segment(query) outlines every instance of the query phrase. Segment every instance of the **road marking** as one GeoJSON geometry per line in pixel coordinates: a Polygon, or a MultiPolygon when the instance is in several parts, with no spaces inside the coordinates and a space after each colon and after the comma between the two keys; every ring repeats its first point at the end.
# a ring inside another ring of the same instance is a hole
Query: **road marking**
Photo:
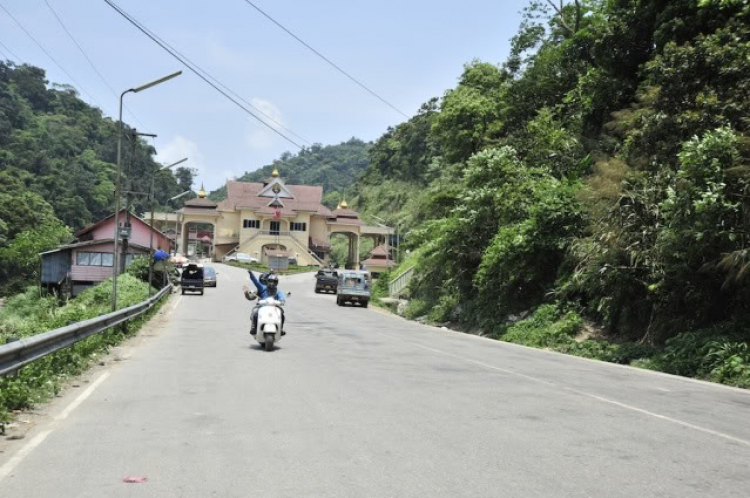
{"type": "Polygon", "coordinates": [[[37,447],[51,434],[58,424],[61,421],[68,417],[72,411],[76,409],[82,402],[90,396],[93,392],[111,373],[105,371],[101,376],[94,381],[89,387],[55,417],[47,430],[41,432],[34,437],[4,464],[0,468],[0,482],[10,475],[17,466],[37,447]]]}
{"type": "Polygon", "coordinates": [[[572,388],[563,388],[569,391],[584,396],[609,404],[647,415],[695,430],[726,439],[744,445],[750,446],[750,441],[742,439],[720,432],[709,429],[686,422],[653,412],[620,402],[604,397],[592,394],[572,388]]]}
{"type": "MultiPolygon", "coordinates": [[[[512,370],[499,367],[482,362],[463,357],[437,349],[412,343],[413,345],[423,349],[454,358],[490,369],[500,371],[504,373],[547,385],[552,386],[559,387],[567,391],[605,403],[679,425],[688,428],[737,443],[748,446],[750,446],[750,441],[735,437],[728,434],[717,431],[693,424],[677,419],[604,397],[576,389],[562,386],[549,381],[517,372],[512,370]]],[[[389,334],[383,334],[391,337],[389,334]]]]}
{"type": "Polygon", "coordinates": [[[183,296],[179,296],[173,307],[171,308],[170,312],[175,310],[181,300],[183,296]]]}
{"type": "Polygon", "coordinates": [[[38,434],[31,440],[0,468],[0,482],[9,475],[22,460],[46,439],[46,437],[52,432],[52,428],[38,434]]]}
{"type": "Polygon", "coordinates": [[[70,413],[78,407],[84,400],[88,398],[99,385],[107,379],[110,374],[109,372],[105,372],[98,378],[83,392],[59,414],[54,418],[57,421],[63,420],[68,417],[70,413]]]}

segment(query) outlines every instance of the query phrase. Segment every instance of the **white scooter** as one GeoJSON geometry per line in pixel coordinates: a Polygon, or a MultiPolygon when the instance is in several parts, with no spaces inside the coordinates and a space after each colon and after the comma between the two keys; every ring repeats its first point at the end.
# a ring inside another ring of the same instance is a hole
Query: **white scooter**
{"type": "MultiPolygon", "coordinates": [[[[272,351],[276,342],[280,341],[285,332],[282,328],[282,322],[284,302],[271,298],[259,300],[258,304],[260,307],[258,311],[257,322],[257,327],[255,337],[259,344],[263,345],[266,351],[272,351]]],[[[246,297],[250,300],[254,300],[258,296],[254,293],[246,293],[246,297]]],[[[290,292],[287,296],[291,296],[290,292]]]]}

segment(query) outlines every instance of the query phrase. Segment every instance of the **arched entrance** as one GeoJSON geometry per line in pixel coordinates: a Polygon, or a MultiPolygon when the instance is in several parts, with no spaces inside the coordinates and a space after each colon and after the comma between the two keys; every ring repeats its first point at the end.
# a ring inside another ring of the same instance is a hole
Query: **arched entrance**
{"type": "Polygon", "coordinates": [[[287,247],[283,244],[277,243],[270,243],[262,246],[260,255],[252,254],[252,256],[256,257],[263,263],[268,264],[268,254],[270,251],[281,252],[286,252],[288,251],[287,247]]]}
{"type": "Polygon", "coordinates": [[[329,243],[331,247],[331,251],[329,254],[330,261],[336,263],[341,267],[354,269],[359,267],[359,236],[356,232],[348,231],[334,231],[329,234],[329,243]],[[341,243],[342,239],[346,242],[343,244],[341,243]]]}
{"type": "Polygon", "coordinates": [[[195,257],[199,259],[206,258],[213,258],[215,254],[216,228],[215,224],[202,221],[187,221],[182,224],[182,229],[180,247],[183,255],[187,257],[195,257]]]}

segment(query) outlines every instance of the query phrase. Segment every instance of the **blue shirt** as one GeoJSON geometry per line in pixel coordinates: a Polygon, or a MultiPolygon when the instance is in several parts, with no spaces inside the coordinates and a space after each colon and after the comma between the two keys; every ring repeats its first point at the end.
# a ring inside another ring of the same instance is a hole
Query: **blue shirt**
{"type": "MultiPolygon", "coordinates": [[[[266,299],[271,296],[268,287],[263,284],[256,278],[251,270],[248,271],[250,278],[256,287],[259,295],[261,299],[266,299]]],[[[277,289],[275,299],[279,301],[285,302],[285,296],[282,291],[277,289]]]]}

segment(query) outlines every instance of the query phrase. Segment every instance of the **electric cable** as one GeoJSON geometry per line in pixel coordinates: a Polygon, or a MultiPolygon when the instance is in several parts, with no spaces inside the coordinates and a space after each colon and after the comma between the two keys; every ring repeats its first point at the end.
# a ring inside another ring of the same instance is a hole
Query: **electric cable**
{"type": "Polygon", "coordinates": [[[303,40],[249,0],[243,0],[248,4],[269,20],[319,57],[356,84],[385,104],[406,118],[411,119],[408,115],[399,109],[348,73],[324,55],[303,40]]]}
{"type": "MultiPolygon", "coordinates": [[[[112,87],[87,54],[63,22],[60,17],[47,0],[44,0],[44,2],[57,21],[66,33],[67,35],[87,61],[89,65],[109,90],[115,98],[118,98],[118,94],[112,87]]],[[[125,105],[122,105],[125,109],[142,127],[147,128],[139,118],[125,105]]]]}
{"type": "MultiPolygon", "coordinates": [[[[124,18],[139,30],[186,67],[197,76],[241,109],[279,136],[300,149],[304,148],[296,142],[285,135],[262,119],[239,102],[225,91],[220,88],[202,73],[208,73],[193,63],[189,63],[185,57],[181,57],[178,53],[165,42],[162,41],[146,27],[136,20],[111,0],[103,0],[124,18]]],[[[218,81],[216,78],[211,76],[211,79],[218,81]]]]}
{"type": "Polygon", "coordinates": [[[31,34],[1,3],[0,8],[6,13],[37,46],[41,50],[45,53],[50,60],[72,81],[75,86],[78,86],[81,91],[87,95],[92,102],[102,109],[104,108],[97,102],[85,88],[77,82],[67,70],[60,64],[57,61],[31,34]]]}

